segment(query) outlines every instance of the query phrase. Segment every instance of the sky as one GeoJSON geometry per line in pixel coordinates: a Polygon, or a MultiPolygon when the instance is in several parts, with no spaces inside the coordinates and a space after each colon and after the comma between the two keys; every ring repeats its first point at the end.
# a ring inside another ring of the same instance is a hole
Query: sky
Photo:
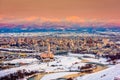
{"type": "Polygon", "coordinates": [[[0,22],[14,22],[35,21],[54,21],[73,21],[73,22],[80,21],[87,21],[89,20],[94,21],[98,21],[115,22],[120,22],[120,0],[0,0],[0,22]]]}

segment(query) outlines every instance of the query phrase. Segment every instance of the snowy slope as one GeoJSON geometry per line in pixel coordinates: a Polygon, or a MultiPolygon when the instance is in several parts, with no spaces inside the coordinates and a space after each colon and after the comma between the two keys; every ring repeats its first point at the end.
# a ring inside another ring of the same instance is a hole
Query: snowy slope
{"type": "Polygon", "coordinates": [[[109,68],[102,71],[91,74],[81,77],[78,77],[77,80],[114,80],[115,77],[119,75],[120,75],[120,64],[118,64],[114,66],[109,68]]]}

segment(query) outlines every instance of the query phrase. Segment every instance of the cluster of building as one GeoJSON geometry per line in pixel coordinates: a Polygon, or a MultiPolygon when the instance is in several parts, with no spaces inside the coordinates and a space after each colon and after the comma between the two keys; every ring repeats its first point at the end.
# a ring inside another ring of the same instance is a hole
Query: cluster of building
{"type": "Polygon", "coordinates": [[[0,40],[0,47],[3,48],[13,48],[24,49],[35,50],[36,52],[40,52],[47,51],[47,49],[48,43],[49,43],[51,47],[51,51],[55,53],[63,51],[68,51],[66,52],[71,51],[77,53],[84,53],[97,52],[99,54],[103,53],[108,52],[111,54],[119,52],[120,48],[120,45],[115,43],[116,41],[109,37],[104,37],[106,38],[102,37],[46,37],[42,36],[44,37],[1,37],[0,40]],[[49,42],[48,40],[49,38],[49,42]]]}

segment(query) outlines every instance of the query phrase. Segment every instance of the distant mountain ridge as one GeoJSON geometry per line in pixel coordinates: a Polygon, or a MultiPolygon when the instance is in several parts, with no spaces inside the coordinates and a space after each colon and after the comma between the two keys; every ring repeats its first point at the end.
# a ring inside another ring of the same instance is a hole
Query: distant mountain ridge
{"type": "Polygon", "coordinates": [[[95,33],[100,31],[101,32],[110,32],[108,31],[115,32],[120,32],[120,27],[119,25],[109,24],[97,24],[99,25],[95,24],[86,24],[86,25],[74,23],[51,23],[35,24],[12,24],[4,23],[0,23],[0,33],[6,33],[17,32],[15,33],[24,32],[47,32],[62,31],[69,31],[78,32],[82,32],[95,33]]]}

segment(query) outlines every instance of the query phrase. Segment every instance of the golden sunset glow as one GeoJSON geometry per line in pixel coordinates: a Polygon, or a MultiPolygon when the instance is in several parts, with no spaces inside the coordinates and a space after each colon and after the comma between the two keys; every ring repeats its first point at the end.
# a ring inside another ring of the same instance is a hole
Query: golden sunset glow
{"type": "Polygon", "coordinates": [[[57,22],[62,21],[66,20],[65,21],[77,22],[82,21],[94,20],[92,21],[101,20],[106,20],[115,21],[119,22],[120,16],[120,9],[119,11],[120,5],[120,0],[0,0],[0,20],[1,22],[8,21],[9,23],[9,19],[16,19],[16,21],[21,21],[21,18],[23,21],[23,19],[27,21],[33,21],[37,20],[46,21],[55,21],[57,22]]]}

